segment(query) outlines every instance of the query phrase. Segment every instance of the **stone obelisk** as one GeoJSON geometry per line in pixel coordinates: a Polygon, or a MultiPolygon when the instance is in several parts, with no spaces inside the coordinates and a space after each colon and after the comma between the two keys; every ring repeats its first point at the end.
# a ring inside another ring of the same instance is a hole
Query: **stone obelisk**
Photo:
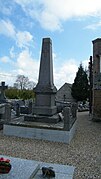
{"type": "MultiPolygon", "coordinates": [[[[53,119],[54,121],[54,116],[57,112],[57,108],[55,104],[55,97],[57,90],[55,86],[54,87],[53,76],[53,67],[52,50],[52,42],[50,38],[43,38],[42,44],[42,48],[40,64],[39,76],[38,83],[36,86],[35,90],[34,88],[35,96],[35,105],[33,109],[33,113],[39,116],[39,117],[44,116],[42,119],[46,118],[46,116],[52,118],[53,115],[53,119]]],[[[49,120],[49,118],[46,119],[49,120]]]]}

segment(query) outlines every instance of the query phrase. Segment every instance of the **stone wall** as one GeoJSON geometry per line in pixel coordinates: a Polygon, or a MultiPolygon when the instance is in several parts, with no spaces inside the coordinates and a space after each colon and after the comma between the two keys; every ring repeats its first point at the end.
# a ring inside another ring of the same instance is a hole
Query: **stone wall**
{"type": "Polygon", "coordinates": [[[101,68],[100,70],[101,64],[100,65],[101,61],[101,38],[96,38],[98,39],[93,40],[93,120],[100,120],[101,118],[101,68]]]}
{"type": "Polygon", "coordinates": [[[94,94],[93,105],[93,117],[99,118],[100,116],[101,118],[101,90],[94,90],[94,94]]]}

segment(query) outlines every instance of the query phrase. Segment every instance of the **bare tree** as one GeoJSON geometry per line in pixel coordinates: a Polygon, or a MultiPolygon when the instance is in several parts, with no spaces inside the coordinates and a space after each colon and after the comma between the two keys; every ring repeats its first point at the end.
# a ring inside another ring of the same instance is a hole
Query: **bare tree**
{"type": "Polygon", "coordinates": [[[16,84],[15,82],[17,88],[21,89],[22,90],[27,88],[28,86],[29,81],[28,77],[26,77],[23,75],[18,75],[16,80],[16,84]]]}
{"type": "Polygon", "coordinates": [[[28,84],[28,88],[29,90],[33,90],[34,86],[35,88],[36,83],[32,81],[29,81],[28,84]]]}

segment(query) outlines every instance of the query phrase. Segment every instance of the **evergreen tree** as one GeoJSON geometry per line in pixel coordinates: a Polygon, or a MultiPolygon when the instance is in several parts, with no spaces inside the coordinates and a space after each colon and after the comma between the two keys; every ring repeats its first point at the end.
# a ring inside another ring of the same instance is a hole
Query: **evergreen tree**
{"type": "Polygon", "coordinates": [[[84,69],[81,63],[78,69],[78,72],[76,74],[76,78],[75,76],[74,82],[72,86],[72,92],[71,92],[73,97],[78,101],[83,101],[87,100],[87,99],[89,96],[89,87],[87,75],[87,71],[85,70],[84,69]]]}

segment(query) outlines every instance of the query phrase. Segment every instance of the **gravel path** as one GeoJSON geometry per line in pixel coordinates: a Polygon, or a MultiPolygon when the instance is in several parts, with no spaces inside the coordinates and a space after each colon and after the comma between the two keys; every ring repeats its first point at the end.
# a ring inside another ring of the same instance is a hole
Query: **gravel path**
{"type": "Polygon", "coordinates": [[[26,139],[15,137],[11,137],[3,136],[2,131],[1,129],[0,134],[0,154],[2,155],[6,155],[14,157],[18,157],[26,159],[37,160],[51,163],[55,163],[68,165],[72,165],[76,167],[74,175],[74,179],[101,179],[101,122],[97,123],[96,122],[92,122],[89,117],[88,112],[80,112],[82,113],[78,113],[78,122],[77,131],[75,136],[71,142],[70,145],[59,143],[44,141],[40,140],[26,139]]]}

